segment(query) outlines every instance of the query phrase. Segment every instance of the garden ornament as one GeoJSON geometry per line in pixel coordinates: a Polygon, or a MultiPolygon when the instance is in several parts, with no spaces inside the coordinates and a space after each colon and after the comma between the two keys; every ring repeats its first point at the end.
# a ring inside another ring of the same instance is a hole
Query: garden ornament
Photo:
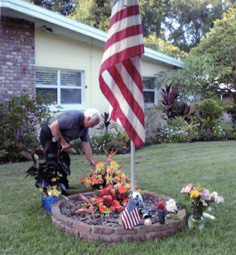
{"type": "Polygon", "coordinates": [[[132,196],[134,199],[137,207],[140,208],[140,212],[143,216],[143,218],[149,218],[150,216],[149,210],[146,206],[143,201],[143,199],[140,193],[135,191],[132,194],[132,196]]]}

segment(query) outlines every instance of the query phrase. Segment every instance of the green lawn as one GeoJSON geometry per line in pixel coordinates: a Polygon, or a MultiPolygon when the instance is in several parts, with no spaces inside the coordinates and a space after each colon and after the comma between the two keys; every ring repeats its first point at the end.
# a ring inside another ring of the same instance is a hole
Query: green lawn
{"type": "MultiPolygon", "coordinates": [[[[231,142],[204,142],[185,144],[164,144],[147,147],[136,152],[136,181],[141,189],[164,194],[173,197],[177,202],[186,204],[189,211],[189,206],[180,191],[185,184],[191,182],[195,185],[200,183],[211,191],[216,191],[225,198],[225,202],[217,207],[212,213],[216,218],[215,222],[206,218],[206,226],[202,232],[194,232],[185,227],[183,231],[163,240],[157,239],[143,243],[131,242],[125,242],[114,245],[107,245],[103,243],[84,241],[65,234],[51,224],[51,215],[41,208],[41,202],[38,191],[34,186],[34,181],[31,177],[25,178],[25,171],[31,166],[33,162],[0,165],[0,254],[23,255],[62,255],[83,254],[87,255],[104,254],[166,254],[189,255],[198,254],[211,255],[235,254],[236,240],[236,162],[236,141],[231,142]]],[[[70,184],[76,188],[69,193],[78,193],[86,189],[78,182],[90,169],[85,156],[72,156],[70,184]]],[[[130,177],[130,155],[117,155],[113,157],[119,164],[125,164],[124,170],[130,177]]],[[[104,156],[100,155],[97,160],[104,160],[104,156]]]]}

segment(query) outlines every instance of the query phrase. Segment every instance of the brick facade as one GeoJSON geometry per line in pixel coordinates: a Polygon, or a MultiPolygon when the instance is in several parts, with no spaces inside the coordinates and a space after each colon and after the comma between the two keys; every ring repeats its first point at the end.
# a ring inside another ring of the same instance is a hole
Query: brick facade
{"type": "Polygon", "coordinates": [[[34,23],[29,22],[21,19],[16,19],[2,16],[0,26],[0,101],[3,101],[11,95],[19,95],[23,89],[26,89],[29,94],[35,95],[35,31],[34,23]]]}

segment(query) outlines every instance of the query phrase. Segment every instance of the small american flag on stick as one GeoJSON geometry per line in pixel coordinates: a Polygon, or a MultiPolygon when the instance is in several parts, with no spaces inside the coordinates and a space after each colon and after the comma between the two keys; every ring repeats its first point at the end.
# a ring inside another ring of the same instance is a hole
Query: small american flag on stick
{"type": "Polygon", "coordinates": [[[141,72],[141,56],[144,52],[144,50],[141,17],[140,16],[138,0],[115,0],[112,10],[107,40],[105,45],[101,68],[100,67],[99,79],[101,91],[108,100],[112,108],[111,119],[115,120],[119,119],[123,127],[126,131],[137,148],[143,145],[145,141],[144,116],[143,88],[141,72]]]}
{"type": "Polygon", "coordinates": [[[135,226],[138,225],[141,219],[138,211],[138,207],[136,205],[135,201],[132,196],[131,196],[128,203],[123,212],[121,216],[121,220],[123,225],[125,229],[131,229],[135,226]]]}

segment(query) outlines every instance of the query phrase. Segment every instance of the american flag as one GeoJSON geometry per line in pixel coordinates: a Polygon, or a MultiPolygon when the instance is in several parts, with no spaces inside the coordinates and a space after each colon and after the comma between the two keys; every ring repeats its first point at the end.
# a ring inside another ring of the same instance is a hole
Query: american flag
{"type": "Polygon", "coordinates": [[[100,88],[112,107],[111,119],[115,120],[119,119],[122,125],[137,148],[144,144],[145,140],[144,115],[143,88],[141,72],[141,60],[140,56],[144,53],[142,26],[139,10],[138,0],[115,0],[112,10],[107,40],[105,45],[103,57],[99,75],[100,88]]]}
{"type": "Polygon", "coordinates": [[[138,211],[138,207],[137,207],[134,199],[132,198],[134,197],[130,197],[129,201],[123,212],[121,216],[121,220],[123,225],[125,229],[131,229],[135,226],[138,225],[141,219],[138,211]]]}

